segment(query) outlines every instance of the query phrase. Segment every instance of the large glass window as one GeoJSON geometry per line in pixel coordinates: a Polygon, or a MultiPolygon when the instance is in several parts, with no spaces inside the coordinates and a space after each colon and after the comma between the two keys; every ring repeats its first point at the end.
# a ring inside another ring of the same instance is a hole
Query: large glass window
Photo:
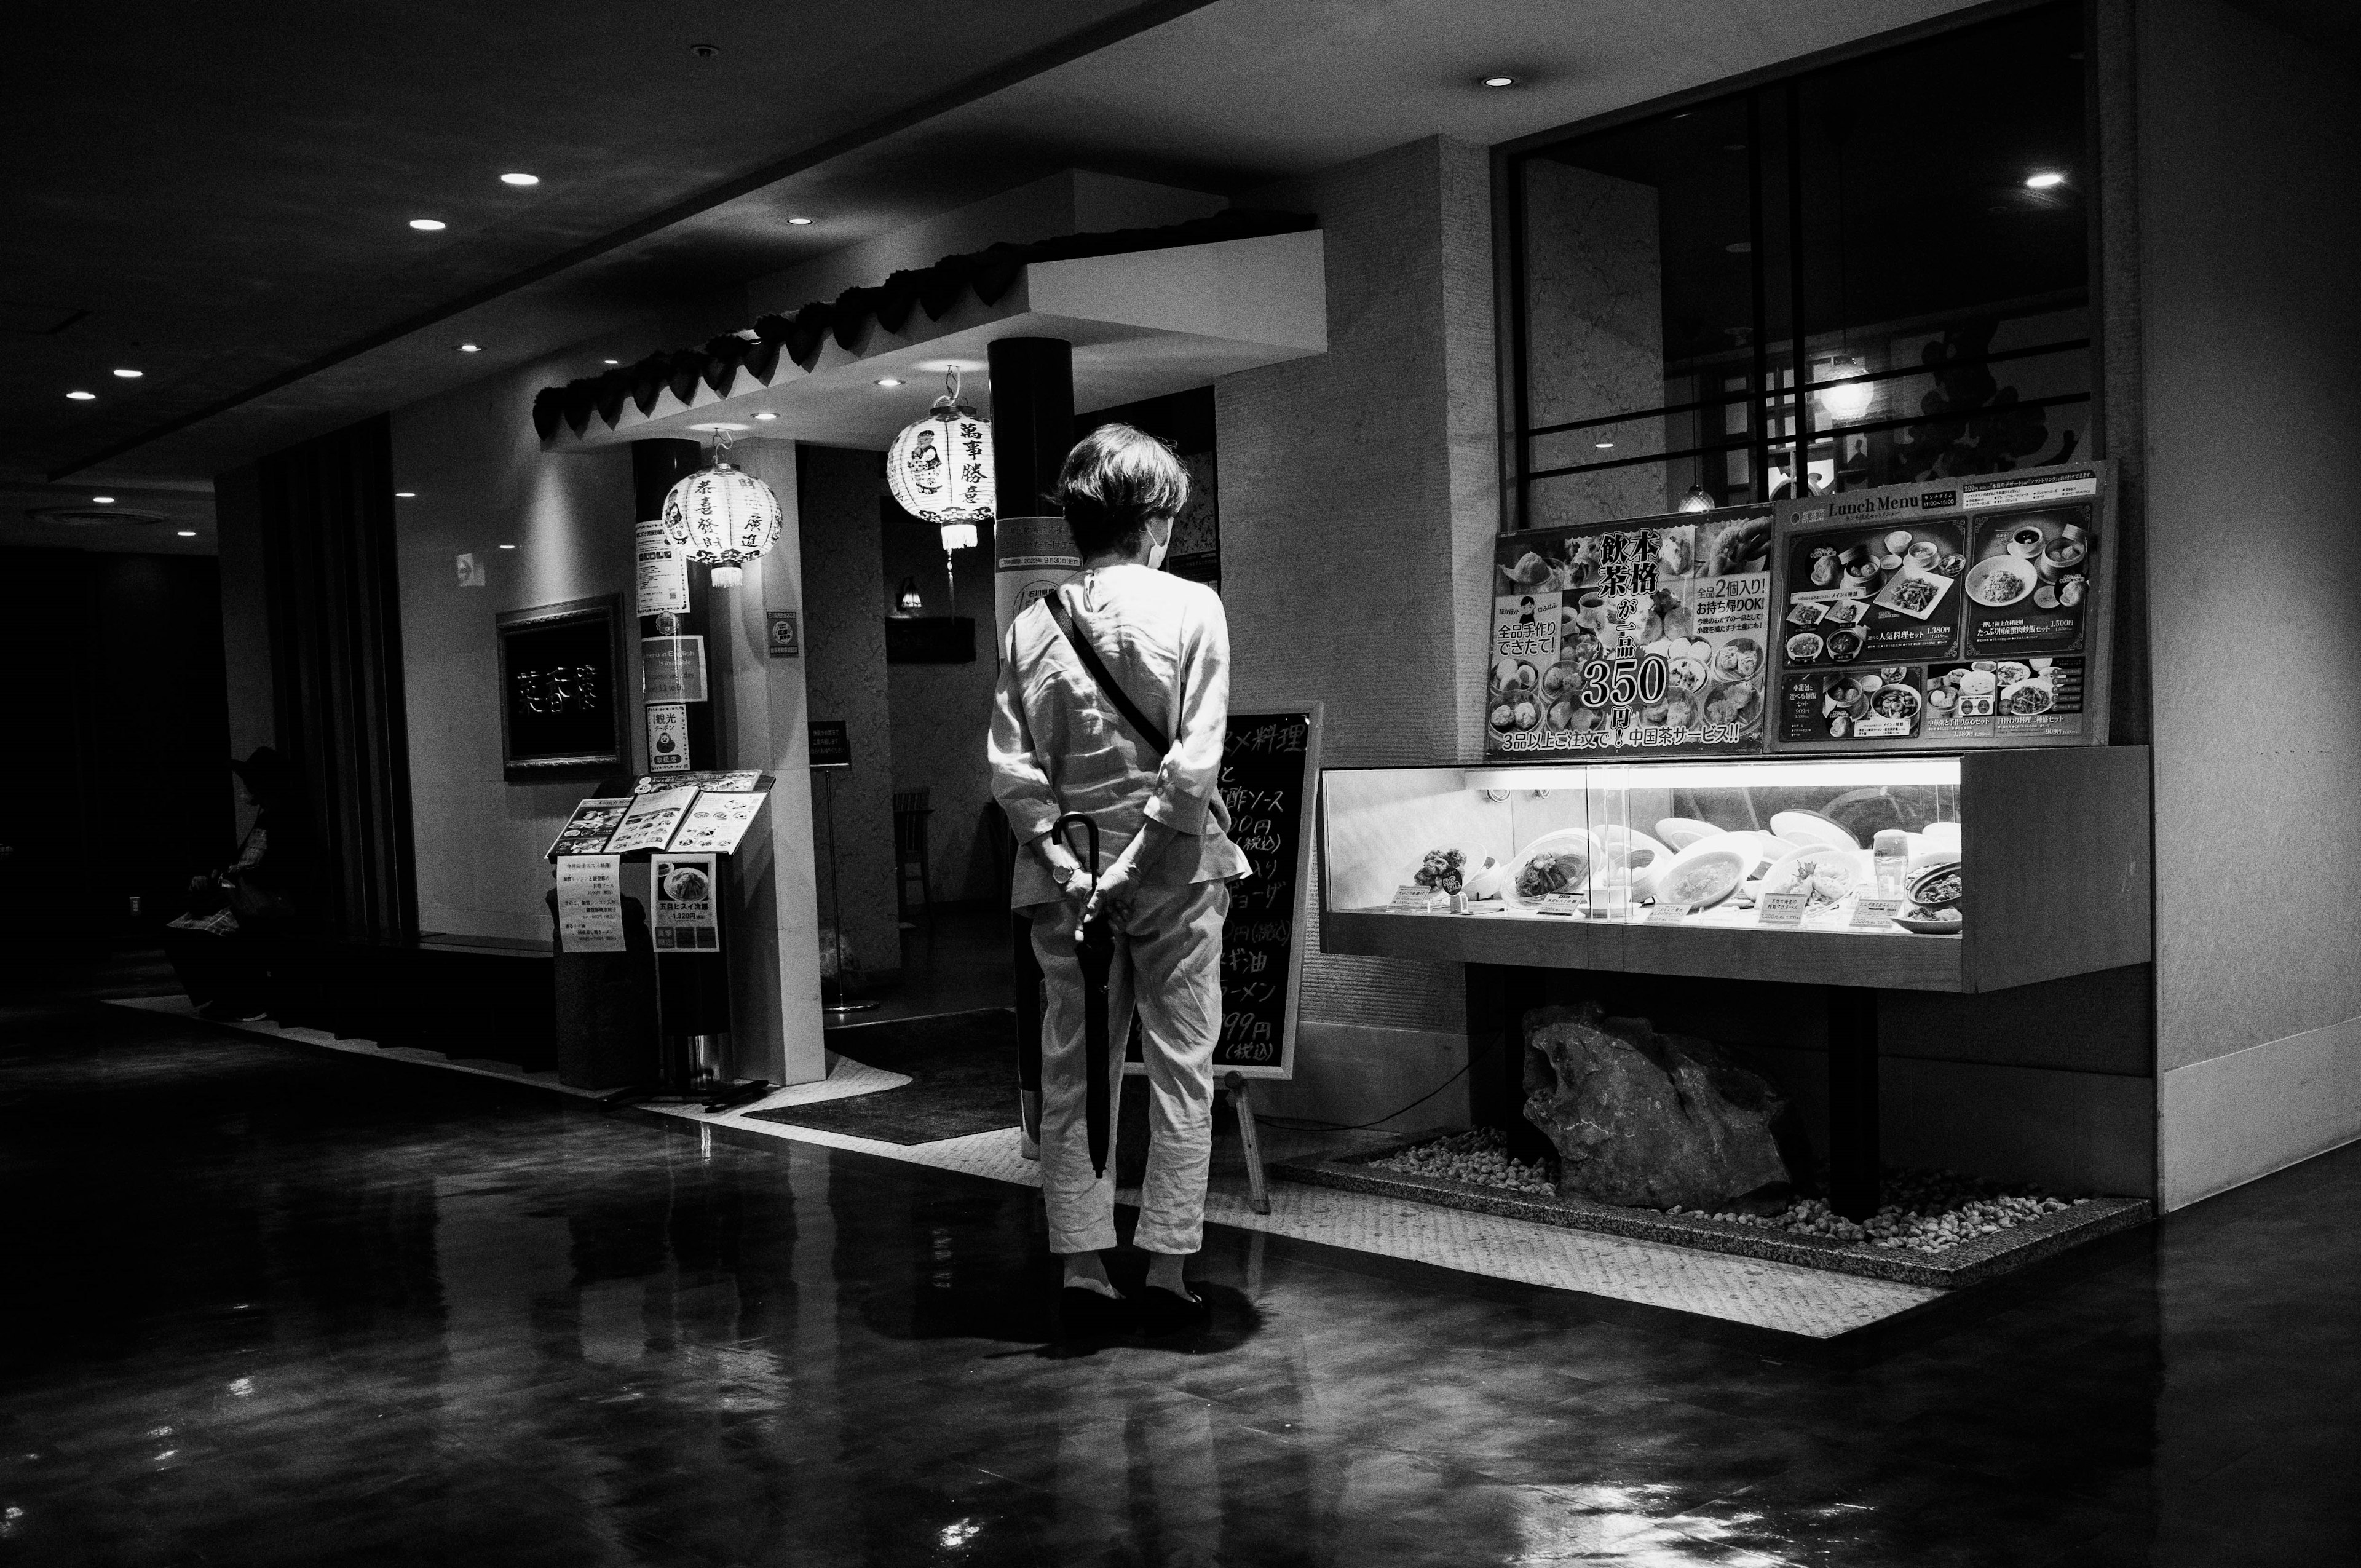
{"type": "Polygon", "coordinates": [[[2082,16],[2079,4],[2037,8],[1654,117],[1519,151],[1510,158],[1513,506],[1517,527],[1589,522],[1823,491],[2023,467],[2091,455],[2093,375],[2082,16]]]}

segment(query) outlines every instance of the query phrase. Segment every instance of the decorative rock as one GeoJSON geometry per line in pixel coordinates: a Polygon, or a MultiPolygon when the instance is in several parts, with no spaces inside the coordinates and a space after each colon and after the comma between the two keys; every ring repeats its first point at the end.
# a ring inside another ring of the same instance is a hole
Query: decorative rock
{"type": "Polygon", "coordinates": [[[1734,1064],[1708,1040],[1658,1034],[1645,1019],[1607,1019],[1594,1003],[1576,1008],[1541,1008],[1526,1014],[1525,1118],[1550,1138],[1560,1155],[1559,1193],[1621,1205],[1718,1209],[1749,1197],[1784,1201],[1794,1179],[1773,1129],[1787,1113],[1786,1101],[1769,1081],[1734,1064]]]}

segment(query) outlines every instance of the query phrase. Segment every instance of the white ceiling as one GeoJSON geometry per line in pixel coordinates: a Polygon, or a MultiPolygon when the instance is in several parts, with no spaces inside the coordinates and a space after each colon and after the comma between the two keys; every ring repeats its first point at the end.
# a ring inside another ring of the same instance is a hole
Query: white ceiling
{"type": "MultiPolygon", "coordinates": [[[[907,8],[853,3],[827,8],[829,85],[807,117],[748,77],[737,134],[717,133],[714,104],[697,100],[698,156],[685,165],[697,185],[838,137],[838,149],[782,178],[705,204],[652,177],[618,182],[615,167],[650,171],[685,70],[669,57],[688,33],[740,26],[738,13],[682,11],[655,29],[638,17],[615,38],[647,61],[639,100],[606,54],[571,87],[557,72],[525,71],[518,96],[566,110],[552,124],[473,100],[438,126],[429,172],[447,185],[524,158],[549,172],[528,203],[557,203],[545,235],[502,213],[498,187],[467,198],[491,277],[412,262],[391,290],[354,273],[352,236],[316,257],[301,241],[368,196],[371,221],[392,222],[419,203],[399,191],[423,175],[377,153],[389,109],[380,93],[336,114],[324,97],[298,128],[305,170],[236,211],[238,254],[250,259],[288,246],[303,262],[285,277],[260,267],[203,283],[234,286],[241,332],[265,352],[255,368],[319,367],[182,429],[139,439],[169,418],[239,395],[236,375],[197,376],[181,405],[159,396],[140,418],[57,436],[58,402],[43,401],[38,441],[20,433],[16,482],[42,489],[39,469],[75,469],[56,493],[69,499],[101,483],[194,483],[307,435],[466,383],[702,298],[715,328],[743,324],[739,283],[1072,166],[1229,193],[1433,134],[1495,144],[1961,9],[1959,0],[1180,0],[1149,12],[1109,3],[1077,7],[1063,32],[1039,3],[957,12],[983,28],[975,61],[1013,79],[989,92],[939,50],[909,66],[907,8]],[[1159,15],[1170,18],[1066,60],[1082,23],[1119,34],[1159,15]],[[328,343],[304,306],[331,300],[347,335],[328,343]],[[541,278],[515,279],[569,251],[580,258],[541,278]],[[1494,70],[1523,79],[1504,92],[1475,83],[1494,70]],[[920,88],[962,102],[923,115],[920,88]],[[117,441],[137,444],[86,467],[82,459],[117,441]],[[790,213],[818,216],[807,229],[785,225],[790,213]]],[[[377,28],[372,63],[417,91],[438,71],[476,74],[479,61],[457,42],[482,29],[438,0],[413,28],[377,28]]],[[[173,161],[176,181],[236,184],[241,141],[208,134],[208,116],[247,123],[229,86],[174,98],[190,145],[173,161]]],[[[142,352],[163,363],[177,334],[203,325],[208,291],[185,280],[141,317],[142,352]]],[[[792,55],[794,31],[764,24],[738,53],[792,55]]],[[[367,231],[360,241],[398,251],[405,236],[367,231]]],[[[52,354],[31,391],[54,400],[52,354]]],[[[643,350],[681,345],[652,325],[643,350]]]]}

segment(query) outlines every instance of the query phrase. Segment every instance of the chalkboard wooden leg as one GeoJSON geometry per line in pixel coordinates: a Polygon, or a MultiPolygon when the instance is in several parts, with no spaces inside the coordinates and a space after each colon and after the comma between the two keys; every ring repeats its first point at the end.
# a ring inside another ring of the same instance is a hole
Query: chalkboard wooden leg
{"type": "Polygon", "coordinates": [[[1250,1083],[1234,1070],[1226,1076],[1225,1087],[1237,1118],[1248,1179],[1250,1206],[1255,1213],[1267,1215],[1271,1212],[1266,1177],[1259,1151],[1257,1125],[1250,1098],[1250,1083]]]}

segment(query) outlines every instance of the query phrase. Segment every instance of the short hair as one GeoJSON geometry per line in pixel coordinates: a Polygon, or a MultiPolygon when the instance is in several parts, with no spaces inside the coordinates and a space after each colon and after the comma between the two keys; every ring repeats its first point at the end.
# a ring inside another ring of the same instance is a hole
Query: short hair
{"type": "Polygon", "coordinates": [[[1176,517],[1188,499],[1189,477],[1169,444],[1126,424],[1109,423],[1093,430],[1073,447],[1062,466],[1057,484],[1057,499],[1079,551],[1086,558],[1114,551],[1137,551],[1152,519],[1176,517]]]}

